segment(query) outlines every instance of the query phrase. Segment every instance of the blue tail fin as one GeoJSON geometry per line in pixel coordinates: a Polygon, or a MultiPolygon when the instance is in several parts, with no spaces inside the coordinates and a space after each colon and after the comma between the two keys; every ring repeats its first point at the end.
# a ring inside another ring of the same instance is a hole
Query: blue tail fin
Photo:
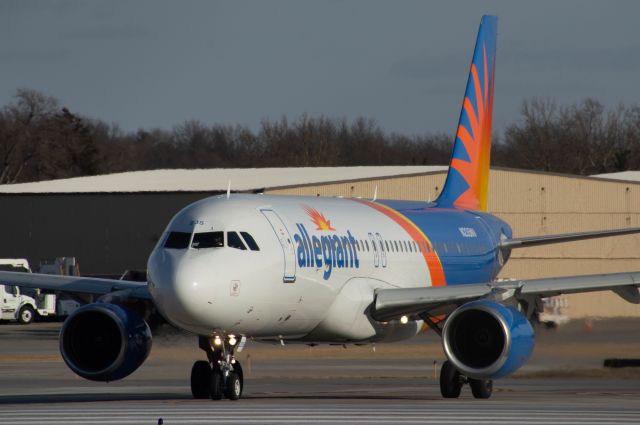
{"type": "Polygon", "coordinates": [[[461,111],[452,156],[446,181],[441,194],[437,200],[438,205],[465,209],[487,211],[487,203],[491,137],[497,29],[497,17],[485,15],[481,20],[461,111]]]}

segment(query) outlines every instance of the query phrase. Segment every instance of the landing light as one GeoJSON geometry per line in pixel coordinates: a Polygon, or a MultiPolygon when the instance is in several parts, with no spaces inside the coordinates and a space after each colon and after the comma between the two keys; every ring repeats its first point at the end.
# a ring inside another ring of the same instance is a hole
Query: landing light
{"type": "Polygon", "coordinates": [[[214,341],[214,345],[219,346],[223,343],[222,342],[219,336],[215,336],[214,341]]]}
{"type": "Polygon", "coordinates": [[[400,318],[400,322],[403,324],[407,324],[408,322],[408,318],[407,316],[403,316],[400,318]]]}
{"type": "Polygon", "coordinates": [[[235,336],[233,335],[229,335],[229,337],[228,341],[231,346],[234,346],[237,342],[237,340],[235,336]]]}

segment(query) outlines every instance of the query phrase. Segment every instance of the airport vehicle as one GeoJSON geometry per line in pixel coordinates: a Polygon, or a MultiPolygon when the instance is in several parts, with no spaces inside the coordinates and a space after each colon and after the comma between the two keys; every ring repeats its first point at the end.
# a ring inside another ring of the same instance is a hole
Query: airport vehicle
{"type": "MultiPolygon", "coordinates": [[[[14,285],[6,285],[0,284],[0,320],[6,320],[10,321],[15,320],[22,324],[28,324],[40,318],[64,318],[80,307],[81,304],[75,300],[55,295],[50,293],[42,293],[39,288],[31,290],[26,290],[14,285]]],[[[27,259],[0,259],[0,270],[13,271],[18,271],[32,273],[27,259]]],[[[40,270],[43,271],[42,264],[40,270]]],[[[57,270],[52,271],[57,273],[57,270]]]]}
{"type": "Polygon", "coordinates": [[[474,397],[487,398],[492,394],[493,380],[513,373],[526,362],[534,347],[534,333],[529,321],[541,308],[541,298],[564,293],[611,290],[630,302],[640,303],[640,272],[498,282],[496,277],[514,249],[545,244],[638,233],[640,228],[514,238],[508,224],[487,212],[487,198],[492,115],[497,18],[485,15],[481,20],[447,178],[440,196],[433,202],[230,194],[205,198],[186,207],[174,216],[148,259],[147,282],[1,272],[0,280],[16,284],[98,295],[100,299],[75,311],[62,327],[60,347],[64,361],[78,376],[97,381],[112,381],[126,377],[143,363],[151,348],[151,330],[132,305],[137,301],[154,305],[169,322],[198,336],[198,344],[208,358],[194,363],[191,374],[191,390],[195,398],[240,399],[243,387],[243,371],[234,355],[242,349],[246,338],[279,343],[356,343],[400,341],[415,336],[426,324],[441,335],[447,360],[441,368],[440,387],[443,397],[458,397],[464,382],[470,385],[474,397]]]}
{"type": "Polygon", "coordinates": [[[55,300],[56,296],[53,294],[39,294],[32,296],[21,292],[19,286],[9,285],[0,285],[0,320],[13,321],[17,321],[22,324],[30,324],[38,317],[56,316],[56,304],[55,300]]]}
{"type": "MultiPolygon", "coordinates": [[[[16,320],[22,324],[28,324],[34,321],[37,316],[46,316],[55,315],[56,311],[56,297],[52,294],[41,294],[37,293],[29,294],[23,293],[19,287],[12,285],[6,285],[0,284],[0,320],[16,320]]],[[[0,259],[0,270],[10,270],[30,273],[31,271],[28,261],[25,259],[0,259]]]]}

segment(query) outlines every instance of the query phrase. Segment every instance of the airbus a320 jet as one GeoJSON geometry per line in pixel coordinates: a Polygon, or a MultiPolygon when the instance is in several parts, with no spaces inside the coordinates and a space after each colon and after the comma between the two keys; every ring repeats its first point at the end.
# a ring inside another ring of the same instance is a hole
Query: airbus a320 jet
{"type": "Polygon", "coordinates": [[[441,368],[440,389],[443,397],[457,398],[467,382],[476,398],[489,398],[493,380],[513,373],[527,361],[534,347],[534,332],[529,321],[541,305],[541,298],[566,293],[611,290],[630,302],[640,303],[640,272],[499,282],[495,279],[514,248],[640,232],[640,228],[515,238],[508,224],[487,212],[487,198],[495,65],[497,17],[485,16],[481,19],[446,182],[440,195],[434,202],[234,194],[210,197],[189,205],[174,216],[149,257],[147,283],[112,280],[0,272],[1,283],[98,295],[98,301],[79,308],[65,321],[60,334],[60,353],[70,369],[83,378],[96,381],[113,381],[127,377],[142,364],[151,350],[151,332],[141,314],[127,306],[134,300],[149,300],[170,323],[197,336],[198,344],[206,356],[191,367],[191,390],[194,398],[240,399],[243,389],[243,371],[235,356],[247,340],[310,344],[395,342],[412,338],[427,325],[440,335],[447,360],[441,368]]]}

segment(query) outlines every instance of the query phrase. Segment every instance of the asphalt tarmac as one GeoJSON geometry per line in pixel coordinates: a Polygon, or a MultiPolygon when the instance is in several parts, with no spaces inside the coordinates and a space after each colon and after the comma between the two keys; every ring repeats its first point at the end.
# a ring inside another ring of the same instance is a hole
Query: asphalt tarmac
{"type": "Polygon", "coordinates": [[[189,373],[193,361],[203,358],[194,337],[163,329],[155,334],[153,352],[140,369],[126,379],[106,384],[84,381],[67,369],[58,352],[57,336],[60,323],[43,323],[24,326],[4,323],[0,328],[0,424],[157,424],[160,418],[166,424],[252,423],[259,424],[294,423],[342,424],[347,423],[378,423],[507,424],[609,424],[640,423],[640,371],[634,368],[613,370],[601,368],[606,357],[640,357],[640,320],[607,320],[586,327],[583,323],[572,323],[556,330],[538,329],[536,350],[528,365],[512,378],[497,381],[491,400],[474,400],[467,387],[459,400],[443,400],[439,393],[437,372],[444,358],[438,336],[426,334],[404,343],[362,347],[335,347],[277,346],[249,343],[239,357],[247,374],[243,398],[236,402],[226,401],[192,400],[189,387],[189,373]]]}

